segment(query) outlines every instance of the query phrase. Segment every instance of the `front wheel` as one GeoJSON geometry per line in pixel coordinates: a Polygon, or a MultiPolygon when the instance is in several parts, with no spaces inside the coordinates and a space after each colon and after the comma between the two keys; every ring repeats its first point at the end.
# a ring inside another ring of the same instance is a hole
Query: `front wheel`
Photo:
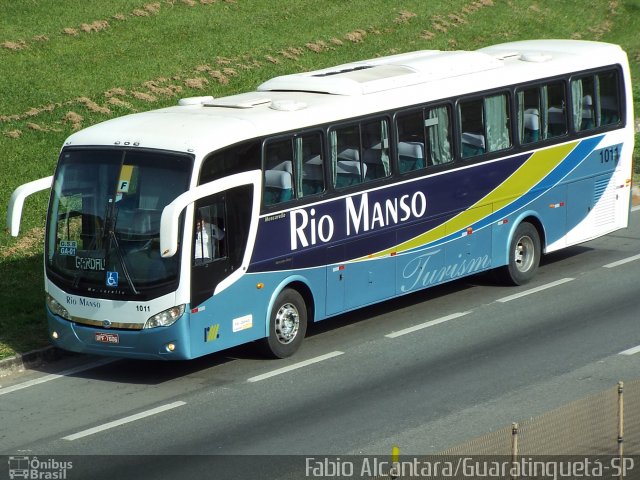
{"type": "Polygon", "coordinates": [[[307,311],[305,301],[298,291],[291,289],[285,289],[278,296],[274,304],[270,317],[268,336],[262,340],[262,350],[267,356],[275,358],[285,358],[290,356],[296,352],[300,346],[306,333],[307,323],[307,311]]]}
{"type": "Polygon", "coordinates": [[[522,222],[516,229],[510,243],[508,264],[500,270],[500,277],[507,283],[514,285],[522,285],[528,282],[534,277],[539,265],[541,254],[541,243],[539,234],[536,228],[531,224],[527,222],[522,222]]]}

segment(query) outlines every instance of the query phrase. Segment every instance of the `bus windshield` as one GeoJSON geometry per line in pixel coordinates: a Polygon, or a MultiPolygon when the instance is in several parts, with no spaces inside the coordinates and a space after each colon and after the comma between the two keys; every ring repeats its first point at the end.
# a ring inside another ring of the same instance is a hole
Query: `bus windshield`
{"type": "Polygon", "coordinates": [[[50,278],[61,287],[79,294],[97,294],[119,298],[151,298],[173,290],[178,277],[179,254],[169,258],[162,258],[159,251],[160,220],[163,208],[187,189],[192,167],[192,158],[185,155],[145,150],[99,149],[63,150],[53,185],[46,248],[46,263],[50,278]]]}

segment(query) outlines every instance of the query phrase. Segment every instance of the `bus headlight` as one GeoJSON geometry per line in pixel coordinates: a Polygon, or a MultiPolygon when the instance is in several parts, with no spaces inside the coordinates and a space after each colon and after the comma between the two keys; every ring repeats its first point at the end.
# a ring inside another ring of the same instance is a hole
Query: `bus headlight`
{"type": "Polygon", "coordinates": [[[183,304],[178,306],[172,307],[149,318],[144,325],[143,329],[148,329],[165,326],[169,326],[176,322],[184,313],[185,309],[185,304],[183,304]]]}
{"type": "Polygon", "coordinates": [[[67,320],[71,320],[71,317],[67,309],[60,304],[60,303],[47,293],[46,296],[46,302],[47,306],[52,313],[63,318],[67,320]]]}

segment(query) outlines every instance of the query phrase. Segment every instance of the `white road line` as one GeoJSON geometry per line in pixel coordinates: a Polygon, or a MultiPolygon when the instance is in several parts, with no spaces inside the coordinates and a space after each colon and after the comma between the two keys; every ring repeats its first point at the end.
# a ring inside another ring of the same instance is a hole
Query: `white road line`
{"type": "Polygon", "coordinates": [[[464,316],[472,312],[470,310],[465,312],[460,312],[456,313],[430,321],[401,330],[385,335],[385,337],[390,338],[394,338],[417,331],[436,325],[464,316]]]}
{"type": "Polygon", "coordinates": [[[575,280],[574,278],[564,278],[562,279],[521,292],[496,300],[497,302],[504,303],[526,296],[532,294],[551,288],[555,287],[568,282],[575,280]]]}
{"type": "Polygon", "coordinates": [[[246,382],[256,382],[282,374],[294,370],[313,364],[344,354],[344,352],[340,351],[334,351],[321,356],[315,357],[298,363],[256,376],[249,378],[246,382]]]}
{"type": "Polygon", "coordinates": [[[620,352],[618,353],[621,355],[633,355],[637,353],[640,353],[640,345],[620,352]]]}
{"type": "Polygon", "coordinates": [[[0,396],[37,385],[61,378],[73,375],[77,373],[99,367],[117,361],[117,359],[104,359],[92,363],[66,370],[56,374],[51,374],[32,380],[25,382],[0,389],[0,396]]]}
{"type": "Polygon", "coordinates": [[[183,401],[178,401],[143,412],[114,421],[92,428],[61,438],[64,440],[72,441],[97,433],[119,426],[154,415],[182,406],[187,404],[183,401]]]}
{"type": "Polygon", "coordinates": [[[640,259],[640,254],[639,254],[621,260],[604,265],[602,266],[605,268],[612,268],[634,261],[640,259]]]}

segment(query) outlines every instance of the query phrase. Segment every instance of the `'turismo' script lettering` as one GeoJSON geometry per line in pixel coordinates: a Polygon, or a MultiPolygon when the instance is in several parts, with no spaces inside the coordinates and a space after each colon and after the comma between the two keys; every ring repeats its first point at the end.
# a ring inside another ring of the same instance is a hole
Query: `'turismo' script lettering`
{"type": "Polygon", "coordinates": [[[473,258],[463,258],[457,263],[450,264],[439,267],[432,268],[429,264],[431,257],[436,255],[441,254],[442,250],[435,250],[416,257],[406,264],[402,274],[403,278],[406,282],[401,285],[401,292],[407,292],[419,288],[430,286],[452,279],[475,273],[488,268],[491,266],[491,258],[487,254],[473,258]]]}

